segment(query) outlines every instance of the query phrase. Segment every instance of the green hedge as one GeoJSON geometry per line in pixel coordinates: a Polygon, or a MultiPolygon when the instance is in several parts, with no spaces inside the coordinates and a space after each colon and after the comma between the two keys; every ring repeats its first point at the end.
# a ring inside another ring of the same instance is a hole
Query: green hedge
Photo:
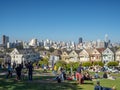
{"type": "Polygon", "coordinates": [[[115,61],[110,61],[112,62],[108,62],[107,66],[118,66],[119,64],[119,63],[115,61]]]}

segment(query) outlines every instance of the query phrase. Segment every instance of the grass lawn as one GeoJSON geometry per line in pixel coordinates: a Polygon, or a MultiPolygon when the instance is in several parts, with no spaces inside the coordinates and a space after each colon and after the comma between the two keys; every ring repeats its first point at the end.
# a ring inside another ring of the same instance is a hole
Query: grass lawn
{"type": "MultiPolygon", "coordinates": [[[[84,84],[80,85],[76,84],[76,81],[67,81],[60,83],[55,82],[57,81],[48,80],[46,79],[50,79],[54,77],[52,76],[34,76],[34,80],[32,81],[28,81],[27,78],[24,80],[20,81],[16,81],[15,78],[16,77],[14,77],[10,79],[6,79],[6,76],[5,75],[1,75],[0,78],[0,90],[94,90],[94,86],[96,82],[96,80],[92,81],[85,81],[84,84]]],[[[108,87],[112,87],[112,86],[116,85],[117,89],[118,90],[120,90],[120,86],[119,81],[120,83],[120,78],[115,79],[117,80],[100,79],[99,81],[100,81],[102,86],[108,87]]]]}

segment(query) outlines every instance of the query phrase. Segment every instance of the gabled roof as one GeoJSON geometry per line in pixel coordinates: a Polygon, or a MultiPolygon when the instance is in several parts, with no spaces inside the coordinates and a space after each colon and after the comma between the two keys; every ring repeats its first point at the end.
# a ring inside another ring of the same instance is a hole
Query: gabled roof
{"type": "Polygon", "coordinates": [[[114,54],[116,51],[116,49],[114,48],[109,48],[114,54]]]}
{"type": "Polygon", "coordinates": [[[75,51],[78,55],[82,50],[83,49],[79,50],[75,50],[75,51]]]}
{"type": "Polygon", "coordinates": [[[86,51],[87,51],[90,56],[91,54],[93,50],[94,49],[86,49],[86,51]]]}
{"type": "Polygon", "coordinates": [[[18,52],[20,54],[26,54],[30,53],[34,53],[36,52],[32,49],[24,49],[20,50],[15,48],[11,53],[14,51],[18,52]]]}
{"type": "Polygon", "coordinates": [[[62,55],[65,51],[68,55],[71,51],[63,50],[62,53],[62,55]]]}
{"type": "Polygon", "coordinates": [[[120,49],[119,47],[116,51],[116,52],[120,51],[120,49]]]}
{"type": "Polygon", "coordinates": [[[85,51],[89,56],[89,54],[86,49],[82,49],[80,53],[79,54],[80,56],[82,52],[85,51]]]}
{"type": "Polygon", "coordinates": [[[55,55],[57,56],[62,54],[62,51],[60,50],[56,50],[52,53],[50,54],[55,55]]]}
{"type": "Polygon", "coordinates": [[[104,48],[95,48],[97,49],[99,53],[101,53],[106,49],[104,48]]]}
{"type": "Polygon", "coordinates": [[[106,48],[103,52],[103,54],[106,50],[110,50],[114,55],[115,50],[114,52],[114,49],[110,48],[106,48]]]}

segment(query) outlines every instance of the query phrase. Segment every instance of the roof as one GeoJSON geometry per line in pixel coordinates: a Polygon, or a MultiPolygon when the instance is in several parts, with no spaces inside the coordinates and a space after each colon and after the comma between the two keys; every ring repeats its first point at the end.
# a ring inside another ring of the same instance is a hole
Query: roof
{"type": "Polygon", "coordinates": [[[79,50],[75,50],[75,51],[78,55],[82,50],[83,49],[79,50]]]}
{"type": "Polygon", "coordinates": [[[90,56],[91,54],[93,50],[94,49],[85,49],[88,53],[90,56]]]}
{"type": "Polygon", "coordinates": [[[114,48],[109,48],[114,54],[116,51],[116,49],[114,48]]]}
{"type": "Polygon", "coordinates": [[[52,55],[56,55],[57,56],[62,54],[62,51],[60,50],[55,50],[52,54],[52,55]]]}
{"type": "Polygon", "coordinates": [[[99,51],[98,52],[102,53],[105,49],[106,48],[95,48],[99,51]]]}

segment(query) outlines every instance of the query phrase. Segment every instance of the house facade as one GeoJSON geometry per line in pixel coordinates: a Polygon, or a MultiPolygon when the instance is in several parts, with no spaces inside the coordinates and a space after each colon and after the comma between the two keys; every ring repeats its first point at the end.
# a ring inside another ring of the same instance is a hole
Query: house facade
{"type": "Polygon", "coordinates": [[[30,61],[39,60],[40,55],[38,55],[40,54],[35,52],[31,49],[27,49],[19,50],[15,48],[10,54],[11,58],[11,63],[12,65],[15,61],[16,64],[22,64],[20,63],[24,62],[22,63],[30,61]]]}
{"type": "Polygon", "coordinates": [[[114,61],[115,57],[114,56],[114,51],[109,48],[106,48],[102,53],[102,61],[105,63],[112,61],[114,61]]]}
{"type": "Polygon", "coordinates": [[[90,61],[90,57],[88,52],[84,49],[79,53],[79,56],[80,62],[85,62],[90,61]]]}
{"type": "Polygon", "coordinates": [[[90,56],[91,59],[90,59],[92,62],[97,61],[101,61],[102,57],[102,55],[97,49],[93,49],[90,56]]]}
{"type": "Polygon", "coordinates": [[[69,61],[71,62],[75,62],[79,61],[78,54],[74,49],[73,52],[72,50],[69,54],[69,61]]]}
{"type": "Polygon", "coordinates": [[[50,66],[53,66],[57,61],[61,60],[61,56],[62,54],[61,50],[56,50],[50,54],[49,63],[50,66]]]}
{"type": "Polygon", "coordinates": [[[116,61],[120,62],[120,49],[118,49],[115,53],[115,59],[116,61]]]}
{"type": "Polygon", "coordinates": [[[69,56],[70,50],[69,52],[67,51],[62,51],[61,59],[67,62],[69,62],[69,56]]]}

